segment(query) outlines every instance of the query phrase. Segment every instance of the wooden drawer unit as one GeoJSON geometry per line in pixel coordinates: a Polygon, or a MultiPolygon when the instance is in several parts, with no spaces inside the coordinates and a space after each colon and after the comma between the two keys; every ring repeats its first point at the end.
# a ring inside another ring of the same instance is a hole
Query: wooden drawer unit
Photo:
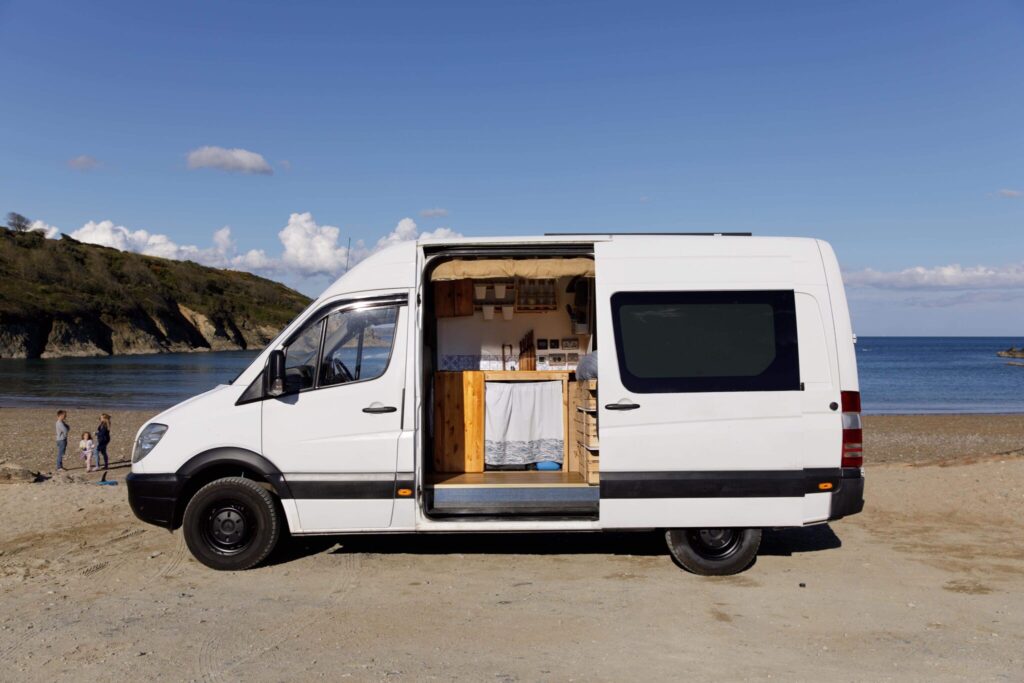
{"type": "Polygon", "coordinates": [[[579,445],[577,452],[577,469],[588,484],[594,485],[599,483],[599,457],[596,452],[591,451],[583,445],[579,445]]]}
{"type": "Polygon", "coordinates": [[[576,442],[576,450],[573,469],[579,472],[589,484],[597,484],[599,480],[599,447],[597,407],[597,380],[580,380],[575,383],[575,393],[573,421],[573,431],[576,442]]]}
{"type": "Polygon", "coordinates": [[[595,411],[597,410],[597,380],[579,380],[575,382],[577,391],[577,405],[585,409],[595,411]]]}

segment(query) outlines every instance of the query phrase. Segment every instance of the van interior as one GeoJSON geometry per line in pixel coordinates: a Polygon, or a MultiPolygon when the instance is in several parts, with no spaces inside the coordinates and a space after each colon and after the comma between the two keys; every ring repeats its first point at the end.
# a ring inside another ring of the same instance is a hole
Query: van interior
{"type": "Polygon", "coordinates": [[[555,255],[483,251],[456,255],[438,254],[429,260],[424,274],[422,387],[428,387],[428,400],[424,401],[423,488],[426,514],[433,518],[597,518],[599,498],[599,449],[597,425],[597,379],[579,379],[576,371],[582,357],[594,351],[594,261],[590,252],[555,255]]]}

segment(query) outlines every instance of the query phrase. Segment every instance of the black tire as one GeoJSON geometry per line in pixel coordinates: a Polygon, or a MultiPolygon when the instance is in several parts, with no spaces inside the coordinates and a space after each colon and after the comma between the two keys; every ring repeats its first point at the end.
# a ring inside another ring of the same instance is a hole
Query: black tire
{"type": "Polygon", "coordinates": [[[705,576],[719,576],[737,574],[748,568],[754,561],[761,541],[762,531],[758,528],[729,528],[707,529],[671,529],[666,531],[666,542],[673,557],[683,568],[692,573],[705,576]]]}
{"type": "Polygon", "coordinates": [[[251,568],[266,559],[277,543],[281,532],[281,517],[272,495],[255,481],[239,477],[217,479],[199,489],[189,502],[185,511],[182,528],[187,546],[197,560],[208,567],[218,570],[243,570],[251,568]]]}

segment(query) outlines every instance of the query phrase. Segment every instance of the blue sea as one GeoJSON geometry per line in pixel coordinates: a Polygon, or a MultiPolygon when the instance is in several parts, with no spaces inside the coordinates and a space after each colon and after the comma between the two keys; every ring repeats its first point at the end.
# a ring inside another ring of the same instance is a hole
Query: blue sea
{"type": "MultiPolygon", "coordinates": [[[[865,413],[1024,413],[1024,367],[1013,366],[994,354],[999,350],[1024,345],[1024,338],[974,337],[861,337],[856,346],[863,406],[865,413]]],[[[0,406],[51,407],[57,406],[159,410],[232,379],[254,359],[256,352],[223,352],[37,360],[0,360],[0,406]]]]}
{"type": "Polygon", "coordinates": [[[1024,337],[859,337],[856,348],[863,411],[869,413],[1024,413],[1024,367],[1007,364],[1010,359],[997,357],[995,352],[1024,344],[1024,337]]]}

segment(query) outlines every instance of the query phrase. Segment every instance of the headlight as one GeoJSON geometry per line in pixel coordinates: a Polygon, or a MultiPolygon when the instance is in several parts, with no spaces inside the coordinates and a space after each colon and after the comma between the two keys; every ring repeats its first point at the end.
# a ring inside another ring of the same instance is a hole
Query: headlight
{"type": "Polygon", "coordinates": [[[168,426],[163,424],[153,423],[146,426],[140,434],[135,444],[132,456],[132,463],[137,463],[152,451],[166,433],[168,426]]]}

